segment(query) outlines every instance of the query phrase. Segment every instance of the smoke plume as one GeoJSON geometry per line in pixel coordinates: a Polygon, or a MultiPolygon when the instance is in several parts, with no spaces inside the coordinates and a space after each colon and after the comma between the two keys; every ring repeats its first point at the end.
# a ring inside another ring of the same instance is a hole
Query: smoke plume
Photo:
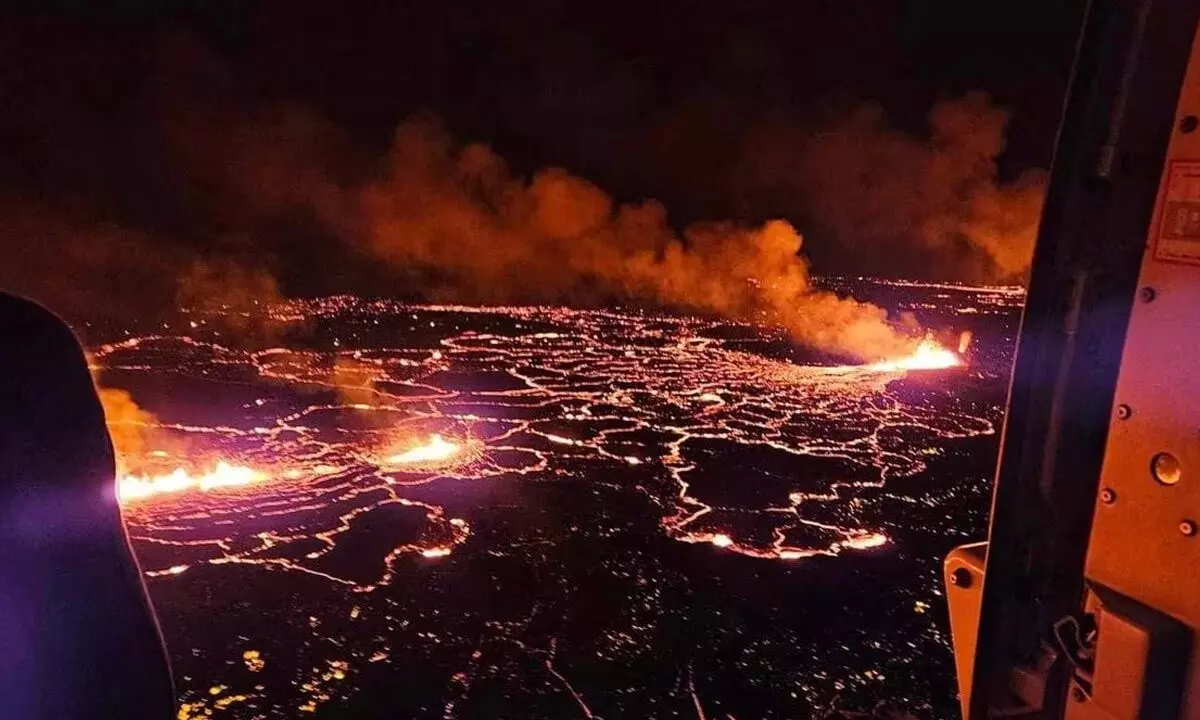
{"type": "Polygon", "coordinates": [[[118,458],[128,458],[141,457],[148,451],[155,448],[154,439],[154,429],[158,421],[153,414],[143,409],[135,403],[129,392],[120,389],[99,387],[98,392],[105,414],[106,420],[118,458]]]}
{"type": "Polygon", "coordinates": [[[750,229],[730,223],[695,224],[676,235],[669,226],[665,209],[655,201],[620,205],[592,183],[557,168],[539,170],[528,181],[511,173],[502,159],[485,145],[457,145],[434,120],[419,118],[404,123],[396,133],[387,175],[355,196],[353,225],[374,253],[394,266],[430,268],[434,290],[462,299],[511,302],[639,300],[783,325],[797,339],[822,350],[875,358],[907,352],[914,343],[912,332],[894,327],[882,309],[813,288],[806,261],[799,255],[802,239],[790,224],[778,219],[750,229]]]}
{"type": "Polygon", "coordinates": [[[785,119],[772,131],[731,138],[727,148],[692,148],[693,152],[740,155],[729,178],[720,178],[746,206],[736,220],[674,225],[659,201],[620,203],[595,184],[556,167],[520,174],[486,145],[457,143],[436,119],[420,115],[400,125],[385,158],[377,160],[316,113],[288,104],[248,107],[232,78],[199,49],[184,44],[168,55],[153,104],[159,124],[147,142],[131,127],[125,139],[140,171],[124,190],[136,196],[124,215],[92,191],[94,205],[75,208],[0,198],[1,236],[12,260],[0,264],[0,285],[35,296],[75,321],[104,322],[110,330],[163,321],[179,306],[195,311],[228,342],[275,343],[279,329],[264,321],[263,307],[289,294],[347,292],[480,302],[638,303],[665,306],[784,326],[796,340],[816,348],[871,360],[909,352],[921,333],[910,318],[892,318],[881,308],[814,288],[797,223],[820,252],[831,244],[872,270],[871,259],[918,253],[977,258],[986,278],[1018,278],[1025,271],[1040,205],[1042,178],[1036,174],[1001,183],[997,166],[1008,116],[979,93],[939,105],[930,113],[928,138],[891,130],[877,108],[862,109],[837,122],[816,126],[785,119]],[[783,218],[750,225],[752,218],[783,218]]]}
{"type": "Polygon", "coordinates": [[[118,474],[140,471],[142,462],[151,457],[165,458],[185,458],[193,455],[193,449],[184,436],[172,433],[161,426],[157,416],[138,405],[129,392],[118,388],[98,386],[97,390],[105,414],[106,422],[113,444],[117,461],[118,474]]]}
{"type": "Polygon", "coordinates": [[[276,341],[283,329],[281,325],[273,322],[267,311],[268,307],[283,300],[277,281],[267,270],[228,258],[196,259],[179,280],[176,299],[179,306],[204,316],[207,322],[234,342],[247,345],[259,346],[276,341]]]}
{"type": "Polygon", "coordinates": [[[0,243],[4,257],[0,264],[0,287],[38,300],[72,322],[79,331],[85,323],[135,325],[169,305],[178,270],[178,262],[171,252],[142,232],[64,208],[52,208],[25,197],[0,197],[0,243]]]}
{"type": "Polygon", "coordinates": [[[373,404],[380,397],[375,384],[386,377],[377,364],[367,362],[351,356],[339,355],[334,363],[327,381],[336,391],[340,403],[351,406],[373,404]]]}
{"type": "Polygon", "coordinates": [[[942,277],[964,276],[985,281],[1023,281],[1029,266],[1047,178],[1043,170],[1029,170],[1008,183],[1000,180],[997,161],[1004,150],[1009,113],[998,107],[984,93],[969,93],[961,98],[940,102],[929,112],[927,136],[912,135],[889,127],[882,109],[871,104],[814,129],[776,128],[748,141],[741,179],[747,194],[774,211],[804,216],[815,236],[838,245],[846,255],[868,262],[871,255],[892,263],[916,257],[941,270],[942,277]]]}

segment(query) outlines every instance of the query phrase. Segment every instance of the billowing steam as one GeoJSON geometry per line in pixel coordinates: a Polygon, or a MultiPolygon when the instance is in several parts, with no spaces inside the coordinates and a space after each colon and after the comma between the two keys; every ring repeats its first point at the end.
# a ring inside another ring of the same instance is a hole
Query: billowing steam
{"type": "Polygon", "coordinates": [[[376,387],[376,382],[386,378],[386,373],[382,372],[379,366],[350,356],[339,355],[335,361],[327,381],[336,390],[339,402],[346,405],[368,405],[378,401],[379,393],[376,387]]]}
{"type": "Polygon", "coordinates": [[[116,454],[118,458],[140,457],[146,452],[157,447],[155,429],[157,425],[157,417],[136,404],[129,392],[120,389],[99,387],[98,391],[116,454]]]}
{"type": "MultiPolygon", "coordinates": [[[[261,322],[260,307],[293,292],[351,292],[485,302],[645,303],[781,325],[803,344],[869,361],[909,353],[922,338],[911,318],[890,318],[883,309],[813,287],[797,224],[814,244],[836,245],[868,266],[870,258],[968,252],[985,267],[975,278],[1020,278],[1027,266],[1041,201],[1042,177],[1034,172],[1009,183],[1000,182],[995,161],[1003,150],[1007,115],[979,93],[939,105],[931,112],[929,138],[891,130],[875,108],[815,128],[788,122],[775,134],[730,139],[731,152],[742,155],[733,181],[754,218],[789,217],[749,226],[743,221],[671,225],[664,206],[653,200],[621,204],[596,185],[560,168],[514,173],[497,153],[482,144],[458,144],[436,120],[421,115],[400,125],[386,159],[373,164],[332,125],[310,112],[290,107],[248,111],[222,89],[162,98],[161,152],[150,153],[170,180],[155,184],[167,199],[140,223],[94,199],[95,204],[53,208],[25,197],[0,198],[0,237],[9,253],[0,267],[0,286],[34,296],[75,321],[105,322],[110,329],[163,321],[163,310],[183,306],[197,311],[230,342],[271,343],[277,329],[261,322]]],[[[192,67],[166,89],[204,85],[209,74],[192,67]]],[[[351,395],[367,390],[347,381],[351,395]]]]}
{"type": "Polygon", "coordinates": [[[248,252],[238,254],[202,253],[166,239],[152,237],[149,233],[79,214],[52,210],[33,201],[0,203],[0,244],[6,255],[0,266],[0,289],[34,298],[70,321],[77,331],[87,336],[89,325],[100,325],[109,331],[154,326],[171,318],[176,308],[187,308],[201,314],[208,325],[234,344],[259,344],[273,340],[278,330],[260,309],[283,298],[274,275],[248,252]]]}
{"type": "Polygon", "coordinates": [[[1022,282],[1028,270],[1045,188],[1046,173],[1030,169],[1009,183],[999,180],[997,162],[1003,151],[1009,114],[981,93],[970,93],[961,98],[939,103],[929,112],[927,137],[911,135],[889,127],[879,106],[864,106],[840,119],[812,129],[782,128],[749,142],[743,180],[751,196],[776,198],[764,204],[776,212],[783,211],[807,216],[814,235],[840,246],[847,255],[866,260],[872,255],[893,261],[924,254],[938,267],[948,267],[965,250],[966,259],[957,263],[959,272],[977,280],[1022,282]]]}
{"type": "Polygon", "coordinates": [[[883,309],[812,288],[808,265],[800,255],[801,237],[786,221],[776,220],[752,229],[725,222],[689,226],[680,236],[669,228],[665,209],[654,201],[619,206],[598,187],[561,169],[541,169],[528,182],[510,173],[502,159],[484,145],[457,146],[434,121],[418,119],[403,124],[396,133],[388,176],[364,189],[356,200],[356,225],[372,251],[397,267],[421,266],[433,270],[435,288],[456,297],[482,301],[558,301],[591,302],[612,298],[640,300],[783,325],[797,339],[823,350],[874,358],[909,352],[915,344],[912,334],[892,327],[883,309]]]}
{"type": "Polygon", "coordinates": [[[194,261],[180,279],[177,288],[177,301],[180,306],[201,314],[209,324],[213,324],[233,342],[254,345],[261,345],[275,341],[281,329],[265,311],[267,307],[284,299],[273,275],[264,269],[253,267],[229,258],[214,258],[194,261]]]}
{"type": "Polygon", "coordinates": [[[97,386],[98,392],[115,452],[118,477],[141,470],[140,465],[147,457],[170,463],[178,463],[180,458],[188,458],[197,455],[185,435],[173,433],[163,427],[155,414],[139,406],[130,393],[119,388],[97,386]]]}
{"type": "Polygon", "coordinates": [[[5,258],[0,263],[0,288],[36,299],[73,322],[79,330],[83,322],[134,325],[170,302],[182,268],[174,254],[152,240],[147,234],[92,217],[85,213],[49,207],[29,197],[0,198],[0,244],[5,258]]]}

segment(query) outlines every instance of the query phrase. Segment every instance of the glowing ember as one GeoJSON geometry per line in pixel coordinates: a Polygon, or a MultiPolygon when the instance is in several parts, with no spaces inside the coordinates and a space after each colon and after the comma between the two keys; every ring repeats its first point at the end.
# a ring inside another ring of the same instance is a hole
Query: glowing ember
{"type": "Polygon", "coordinates": [[[944,347],[929,337],[925,337],[912,354],[904,357],[881,361],[867,366],[867,369],[885,372],[943,369],[962,365],[962,359],[953,351],[944,347]]]}
{"type": "Polygon", "coordinates": [[[459,444],[447,441],[441,435],[435,434],[430,437],[428,442],[405,451],[388,457],[387,462],[391,464],[423,465],[436,464],[446,461],[454,457],[460,452],[461,448],[459,444]]]}
{"type": "Polygon", "coordinates": [[[183,468],[179,468],[168,474],[156,475],[125,474],[120,478],[118,486],[118,496],[122,502],[128,502],[163,494],[187,492],[197,490],[205,492],[220,488],[243,486],[259,482],[266,479],[265,475],[251,468],[230,464],[220,460],[211,472],[193,475],[183,468]]]}
{"type": "Polygon", "coordinates": [[[849,548],[863,550],[883,546],[889,542],[887,536],[879,533],[868,533],[870,534],[861,535],[850,538],[841,543],[842,546],[849,548]]]}
{"type": "Polygon", "coordinates": [[[451,548],[447,547],[436,547],[432,548],[428,548],[421,551],[421,555],[426,558],[435,558],[447,556],[451,554],[451,548]]]}
{"type": "Polygon", "coordinates": [[[960,355],[965,353],[972,342],[973,334],[969,329],[961,333],[959,339],[958,352],[960,355]]]}
{"type": "Polygon", "coordinates": [[[733,540],[728,535],[721,533],[723,534],[715,534],[710,541],[714,546],[722,548],[728,547],[733,544],[733,540]]]}
{"type": "Polygon", "coordinates": [[[188,570],[190,566],[185,564],[181,565],[175,565],[161,570],[147,571],[146,574],[149,577],[159,577],[171,575],[179,575],[188,570]]]}

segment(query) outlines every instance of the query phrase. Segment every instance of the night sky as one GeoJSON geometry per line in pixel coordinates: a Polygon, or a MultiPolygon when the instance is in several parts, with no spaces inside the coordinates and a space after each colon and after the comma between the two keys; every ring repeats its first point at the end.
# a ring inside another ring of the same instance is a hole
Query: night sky
{"type": "Polygon", "coordinates": [[[881,106],[887,126],[920,138],[933,105],[978,90],[1012,115],[997,179],[1007,182],[1029,167],[1048,167],[1080,15],[1079,2],[968,3],[882,0],[718,3],[542,0],[493,3],[203,1],[151,3],[31,3],[0,15],[0,92],[4,109],[0,116],[0,215],[9,217],[0,241],[16,247],[38,234],[49,237],[116,231],[176,254],[230,247],[257,250],[288,292],[326,292],[353,278],[362,258],[331,261],[319,248],[330,231],[301,212],[264,213],[228,192],[229,178],[214,179],[213,165],[233,166],[226,141],[250,122],[249,141],[310,159],[337,185],[358,183],[387,153],[394,130],[415,113],[437,117],[453,138],[488,144],[520,176],[554,165],[593,182],[620,202],[657,198],[667,209],[674,228],[702,219],[753,222],[784,216],[802,232],[816,272],[865,272],[978,279],[980,273],[932,270],[929,248],[872,254],[822,239],[821,227],[790,191],[758,192],[755,175],[764,155],[747,154],[759,139],[821,126],[869,102],[881,106]]]}

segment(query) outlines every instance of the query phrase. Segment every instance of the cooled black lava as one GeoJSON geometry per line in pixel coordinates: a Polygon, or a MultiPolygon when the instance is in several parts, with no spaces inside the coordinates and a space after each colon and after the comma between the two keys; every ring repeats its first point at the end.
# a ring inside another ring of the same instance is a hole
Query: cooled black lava
{"type": "Polygon", "coordinates": [[[665,315],[543,308],[416,306],[340,297],[272,309],[277,318],[303,320],[309,332],[282,348],[242,352],[205,330],[135,338],[94,349],[105,383],[130,389],[186,452],[124,459],[131,468],[206,470],[218,459],[249,473],[222,487],[199,488],[191,481],[127,487],[126,516],[175,660],[186,717],[475,717],[802,718],[835,696],[890,699],[939,716],[954,706],[936,566],[958,536],[980,532],[1019,294],[1009,290],[873,284],[897,306],[976,330],[979,339],[968,367],[912,372],[798,363],[778,335],[741,324],[665,315]]]}

